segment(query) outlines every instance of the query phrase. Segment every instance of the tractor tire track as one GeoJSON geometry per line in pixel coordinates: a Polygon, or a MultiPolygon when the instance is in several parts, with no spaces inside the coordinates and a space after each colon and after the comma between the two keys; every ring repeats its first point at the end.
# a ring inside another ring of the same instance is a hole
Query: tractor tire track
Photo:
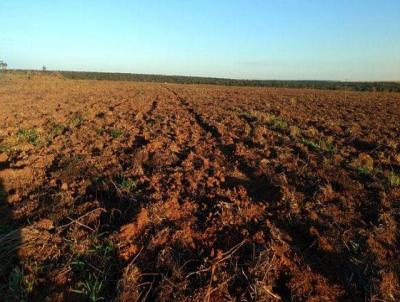
{"type": "Polygon", "coordinates": [[[204,132],[211,133],[212,137],[215,142],[215,147],[223,154],[225,166],[231,171],[237,170],[246,176],[247,180],[245,181],[234,181],[244,185],[253,201],[262,202],[260,201],[274,202],[282,198],[279,186],[275,184],[273,180],[267,175],[259,175],[245,160],[241,160],[235,153],[235,146],[239,141],[233,139],[234,143],[230,145],[225,144],[222,139],[222,135],[218,129],[207,121],[204,117],[191,106],[190,103],[173,90],[166,88],[169,91],[176,97],[182,107],[186,109],[193,117],[204,132]]]}

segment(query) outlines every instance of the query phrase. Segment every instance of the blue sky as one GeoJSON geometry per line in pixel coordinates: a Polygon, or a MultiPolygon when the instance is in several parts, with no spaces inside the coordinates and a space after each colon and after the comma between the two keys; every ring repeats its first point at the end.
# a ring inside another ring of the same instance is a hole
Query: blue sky
{"type": "Polygon", "coordinates": [[[142,1],[106,0],[0,0],[0,58],[6,61],[11,68],[39,69],[43,65],[53,70],[81,70],[190,75],[258,79],[400,80],[400,0],[230,0],[148,0],[142,1]]]}

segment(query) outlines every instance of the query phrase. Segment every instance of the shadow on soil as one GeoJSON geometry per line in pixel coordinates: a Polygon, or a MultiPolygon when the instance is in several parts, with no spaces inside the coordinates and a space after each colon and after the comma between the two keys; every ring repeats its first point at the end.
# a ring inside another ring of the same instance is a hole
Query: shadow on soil
{"type": "MultiPolygon", "coordinates": [[[[22,241],[21,238],[21,231],[15,224],[11,216],[12,212],[12,208],[8,203],[8,194],[4,186],[4,181],[0,178],[0,300],[5,301],[26,301],[27,295],[23,285],[23,273],[19,264],[19,259],[17,255],[17,251],[22,241]]],[[[0,171],[5,169],[8,167],[8,163],[0,163],[0,171]]]]}
{"type": "MultiPolygon", "coordinates": [[[[136,283],[144,286],[138,290],[140,299],[146,298],[145,301],[179,301],[184,299],[186,294],[202,290],[205,294],[208,288],[217,288],[226,276],[232,276],[226,286],[227,294],[236,301],[252,301],[249,290],[251,284],[249,269],[249,263],[254,263],[258,254],[265,249],[264,245],[251,243],[247,240],[250,235],[246,235],[242,230],[249,230],[249,225],[226,226],[216,234],[215,244],[211,246],[202,240],[195,240],[194,246],[189,246],[177,240],[161,245],[155,246],[148,240],[152,238],[162,229],[167,229],[173,232],[181,228],[172,222],[166,222],[151,230],[142,244],[144,248],[134,263],[143,273],[136,283]],[[218,258],[213,258],[217,255],[209,256],[212,250],[222,250],[227,251],[227,247],[232,247],[224,261],[218,262],[218,258]],[[221,278],[211,278],[217,275],[221,278]]],[[[253,228],[259,230],[259,226],[253,228]]]]}
{"type": "Polygon", "coordinates": [[[371,291],[371,285],[369,281],[373,279],[372,275],[375,269],[373,263],[367,259],[362,259],[364,263],[357,263],[356,260],[359,256],[356,251],[353,252],[343,248],[334,247],[332,251],[325,250],[318,246],[318,239],[311,233],[310,229],[317,229],[322,232],[327,227],[305,219],[301,219],[297,221],[279,220],[275,221],[276,226],[288,234],[292,237],[291,248],[305,263],[311,267],[313,271],[317,272],[323,276],[333,285],[339,285],[346,291],[340,299],[361,301],[368,298],[371,291]]]}
{"type": "MultiPolygon", "coordinates": [[[[51,187],[46,181],[27,195],[35,198],[24,198],[13,207],[7,203],[8,198],[4,182],[0,178],[0,301],[42,301],[46,299],[58,301],[87,301],[94,297],[99,300],[113,301],[118,294],[117,285],[123,271],[123,264],[119,262],[116,248],[113,244],[111,234],[136,213],[132,201],[125,196],[120,195],[112,186],[104,187],[97,185],[89,186],[83,194],[72,201],[63,197],[68,196],[57,187],[51,187]],[[27,243],[24,233],[25,229],[32,229],[40,238],[41,234],[47,235],[45,245],[37,246],[29,241],[29,254],[21,256],[17,256],[27,243]],[[40,229],[39,222],[48,219],[54,223],[54,227],[48,230],[40,229]],[[18,218],[13,217],[13,213],[20,213],[23,208],[31,209],[33,205],[33,210],[19,214],[18,218]]],[[[70,168],[62,166],[62,160],[51,167],[49,173],[53,170],[70,168]]],[[[6,164],[0,164],[0,170],[8,168],[6,164]]]]}

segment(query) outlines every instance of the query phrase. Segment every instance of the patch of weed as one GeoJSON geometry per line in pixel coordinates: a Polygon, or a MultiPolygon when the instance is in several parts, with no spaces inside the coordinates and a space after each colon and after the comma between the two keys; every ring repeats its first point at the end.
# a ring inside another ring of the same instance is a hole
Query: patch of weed
{"type": "Polygon", "coordinates": [[[81,114],[77,113],[75,113],[71,118],[68,123],[69,127],[71,128],[75,128],[81,126],[83,124],[84,120],[81,114]]]}
{"type": "Polygon", "coordinates": [[[283,120],[285,119],[275,117],[271,117],[267,123],[267,124],[272,130],[284,132],[288,130],[289,126],[286,120],[283,120]]]}
{"type": "Polygon", "coordinates": [[[124,134],[123,130],[115,128],[113,128],[109,130],[109,135],[113,138],[115,139],[120,137],[124,134]]]}
{"type": "Polygon", "coordinates": [[[319,151],[319,149],[320,149],[318,144],[313,141],[307,139],[303,139],[301,140],[302,144],[303,144],[311,149],[315,151],[319,151]]]}
{"type": "Polygon", "coordinates": [[[3,143],[1,143],[0,146],[0,152],[5,153],[9,154],[8,153],[8,152],[10,148],[11,147],[3,143]]]}
{"type": "Polygon", "coordinates": [[[8,286],[10,291],[17,301],[28,301],[28,297],[29,295],[33,290],[33,288],[35,284],[35,280],[29,280],[24,274],[23,270],[18,267],[15,267],[13,271],[11,273],[9,277],[9,282],[8,286]]]}
{"type": "Polygon", "coordinates": [[[388,181],[391,186],[400,186],[400,176],[393,172],[391,172],[388,177],[388,181]]]}
{"type": "Polygon", "coordinates": [[[115,248],[112,242],[108,240],[108,241],[98,243],[94,243],[92,247],[89,251],[89,252],[101,257],[107,257],[111,256],[115,249],[115,248]]]}
{"type": "Polygon", "coordinates": [[[68,126],[63,124],[54,124],[50,131],[49,136],[52,138],[62,135],[68,130],[68,126]]]}
{"type": "Polygon", "coordinates": [[[136,190],[136,182],[131,178],[121,176],[117,178],[117,183],[118,187],[121,191],[130,192],[134,191],[135,188],[136,190]]]}
{"type": "Polygon", "coordinates": [[[105,129],[101,127],[102,128],[98,128],[96,131],[97,134],[99,135],[103,135],[105,133],[105,129]]]}
{"type": "Polygon", "coordinates": [[[357,157],[352,160],[350,164],[350,167],[354,169],[358,176],[363,177],[365,177],[372,173],[375,169],[377,173],[379,171],[374,168],[374,161],[372,157],[369,154],[365,153],[359,153],[357,157]]]}
{"type": "Polygon", "coordinates": [[[364,176],[362,177],[368,176],[371,172],[371,170],[366,167],[358,167],[355,169],[356,173],[360,176],[364,176]]]}
{"type": "Polygon", "coordinates": [[[83,262],[85,261],[79,259],[79,257],[75,260],[71,261],[70,266],[72,270],[80,272],[78,271],[80,271],[84,270],[86,266],[86,262],[83,262]]]}
{"type": "Polygon", "coordinates": [[[333,142],[329,142],[322,139],[322,138],[317,142],[303,138],[301,141],[304,145],[315,151],[321,152],[334,153],[336,149],[335,144],[334,146],[333,142]]]}
{"type": "Polygon", "coordinates": [[[72,291],[74,292],[82,295],[90,301],[93,302],[100,301],[105,299],[106,298],[102,297],[103,285],[103,281],[98,279],[95,275],[91,274],[90,274],[86,280],[82,281],[77,284],[77,289],[73,289],[72,291]]]}
{"type": "Polygon", "coordinates": [[[29,143],[33,145],[39,144],[38,143],[39,139],[39,135],[36,129],[34,128],[30,128],[32,129],[19,129],[17,132],[17,136],[19,141],[21,141],[29,143]]]}
{"type": "Polygon", "coordinates": [[[323,144],[320,144],[323,151],[330,153],[334,153],[336,151],[336,147],[333,143],[323,142],[321,143],[323,144]]]}
{"type": "Polygon", "coordinates": [[[238,110],[239,117],[245,119],[249,121],[255,121],[256,119],[252,114],[246,111],[240,110],[239,112],[238,110]]]}
{"type": "Polygon", "coordinates": [[[17,146],[13,146],[3,143],[1,144],[0,145],[0,152],[2,153],[6,153],[8,157],[15,158],[17,157],[20,151],[17,146]]]}
{"type": "Polygon", "coordinates": [[[56,123],[58,124],[53,124],[50,129],[46,138],[46,139],[45,143],[50,144],[55,137],[63,135],[65,132],[69,130],[69,127],[66,125],[56,123]]]}

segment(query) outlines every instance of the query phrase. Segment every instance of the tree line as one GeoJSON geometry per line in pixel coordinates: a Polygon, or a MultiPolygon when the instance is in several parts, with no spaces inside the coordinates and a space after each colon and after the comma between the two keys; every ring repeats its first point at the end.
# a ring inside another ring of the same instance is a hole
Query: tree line
{"type": "Polygon", "coordinates": [[[208,84],[232,86],[272,87],[283,88],[304,88],[321,89],[336,90],[363,91],[377,91],[400,92],[400,82],[353,82],[305,80],[242,80],[222,78],[204,77],[181,76],[167,75],[158,75],[123,73],[91,72],[61,71],[61,74],[68,79],[80,79],[101,80],[124,81],[154,82],[165,83],[198,84],[208,84]]]}
{"type": "MultiPolygon", "coordinates": [[[[55,71],[68,79],[95,80],[124,81],[149,82],[166,83],[191,84],[206,84],[230,86],[270,87],[283,88],[305,88],[314,89],[337,90],[360,91],[400,92],[400,82],[390,82],[386,81],[374,82],[354,82],[310,80],[244,80],[222,78],[186,76],[166,75],[136,74],[132,73],[87,72],[74,71],[55,71]]],[[[20,70],[19,72],[36,72],[38,71],[20,70]]],[[[42,71],[46,71],[46,67],[43,67],[42,71]]]]}

